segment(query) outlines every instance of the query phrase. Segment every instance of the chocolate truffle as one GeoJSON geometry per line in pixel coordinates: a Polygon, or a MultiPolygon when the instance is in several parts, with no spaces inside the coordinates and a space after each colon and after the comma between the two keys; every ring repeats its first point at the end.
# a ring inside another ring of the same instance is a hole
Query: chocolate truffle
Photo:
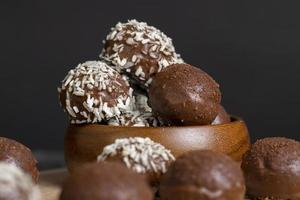
{"type": "Polygon", "coordinates": [[[245,175],[247,190],[247,194],[252,197],[260,199],[268,198],[273,200],[286,200],[290,199],[293,200],[300,199],[300,143],[294,140],[285,138],[278,138],[267,138],[256,141],[248,152],[244,156],[242,162],[242,168],[245,175]]]}
{"type": "Polygon", "coordinates": [[[131,110],[123,112],[122,112],[120,116],[114,117],[108,120],[108,125],[119,126],[124,126],[145,127],[155,127],[160,126],[163,124],[153,115],[152,110],[151,106],[150,108],[147,102],[148,100],[147,96],[142,95],[144,94],[139,94],[134,91],[134,98],[135,102],[131,110]]]}
{"type": "Polygon", "coordinates": [[[243,174],[238,164],[229,157],[223,154],[218,153],[206,150],[198,150],[196,151],[192,151],[181,156],[171,165],[167,173],[163,176],[160,188],[160,195],[162,200],[183,200],[187,199],[192,200],[244,200],[245,187],[243,174]]]}
{"type": "Polygon", "coordinates": [[[41,200],[41,196],[40,192],[38,188],[33,182],[31,178],[28,174],[24,173],[22,169],[18,167],[13,164],[4,162],[0,162],[0,200],[41,200]]]}
{"type": "Polygon", "coordinates": [[[150,188],[147,184],[143,177],[133,172],[122,165],[118,163],[93,163],[91,164],[87,164],[73,172],[65,183],[59,200],[130,200],[152,200],[153,196],[152,192],[150,188]]]}
{"type": "Polygon", "coordinates": [[[21,168],[21,169],[27,173],[32,177],[34,181],[37,181],[39,176],[39,172],[37,168],[37,162],[34,156],[29,148],[28,148],[22,144],[14,140],[2,137],[0,137],[0,161],[9,163],[21,168]]]}
{"type": "Polygon", "coordinates": [[[111,118],[108,122],[108,125],[120,126],[121,125],[125,126],[146,127],[156,127],[161,125],[157,118],[153,115],[152,110],[149,106],[148,103],[148,98],[143,94],[137,93],[134,89],[133,97],[134,95],[135,102],[133,106],[133,110],[131,110],[127,112],[122,112],[121,116],[111,118]]]}
{"type": "Polygon", "coordinates": [[[221,95],[218,84],[206,73],[200,69],[187,64],[175,64],[166,68],[155,76],[149,90],[149,101],[154,113],[161,118],[166,125],[207,125],[212,123],[218,113],[218,107],[221,101],[221,95]]]}
{"type": "Polygon", "coordinates": [[[108,125],[117,126],[125,126],[142,127],[149,127],[150,125],[147,120],[138,110],[135,110],[127,112],[122,112],[120,116],[110,118],[107,123],[108,125]]]}
{"type": "Polygon", "coordinates": [[[133,91],[126,78],[113,69],[105,63],[100,61],[89,61],[82,64],[80,64],[74,69],[69,71],[60,88],[58,88],[60,100],[63,107],[70,117],[73,124],[92,123],[106,123],[111,118],[119,118],[123,112],[130,112],[134,101],[132,95],[133,91]]]}
{"type": "Polygon", "coordinates": [[[118,23],[107,36],[104,45],[105,45],[100,57],[111,62],[117,70],[127,74],[142,87],[147,88],[151,82],[154,75],[159,72],[164,68],[174,63],[179,63],[183,62],[179,55],[175,51],[172,40],[159,30],[152,26],[149,26],[145,23],[134,20],[130,20],[126,23],[118,23]]]}
{"type": "Polygon", "coordinates": [[[219,105],[218,108],[218,113],[216,117],[212,123],[212,125],[223,124],[225,124],[231,122],[230,116],[226,111],[222,105],[219,105]]]}
{"type": "Polygon", "coordinates": [[[161,121],[155,116],[154,115],[152,109],[149,105],[148,101],[148,97],[144,94],[142,93],[134,92],[134,94],[136,101],[136,109],[140,112],[142,117],[147,121],[149,125],[154,127],[161,126],[163,125],[162,121],[161,121]]]}
{"type": "Polygon", "coordinates": [[[160,144],[155,142],[148,138],[135,137],[131,138],[118,139],[112,144],[104,147],[103,151],[98,157],[98,162],[109,161],[117,161],[121,162],[134,171],[141,174],[145,174],[149,182],[154,186],[158,184],[162,175],[166,172],[169,166],[175,159],[169,150],[160,144]]]}

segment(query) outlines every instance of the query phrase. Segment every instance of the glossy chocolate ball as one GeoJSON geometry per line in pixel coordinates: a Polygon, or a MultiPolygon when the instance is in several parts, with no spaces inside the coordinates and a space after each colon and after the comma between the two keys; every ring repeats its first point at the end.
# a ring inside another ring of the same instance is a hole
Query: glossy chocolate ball
{"type": "Polygon", "coordinates": [[[221,93],[219,89],[219,85],[206,73],[200,69],[187,64],[175,64],[166,68],[156,75],[149,89],[149,101],[154,113],[161,118],[164,124],[173,126],[188,125],[207,125],[212,123],[218,113],[218,107],[221,101],[221,93]]]}

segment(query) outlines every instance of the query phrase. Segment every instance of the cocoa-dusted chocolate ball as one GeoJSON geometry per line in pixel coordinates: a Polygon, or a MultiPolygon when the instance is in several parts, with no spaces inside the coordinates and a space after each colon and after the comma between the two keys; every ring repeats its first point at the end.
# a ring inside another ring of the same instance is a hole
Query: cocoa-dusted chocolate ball
{"type": "Polygon", "coordinates": [[[200,150],[187,153],[179,157],[170,167],[167,173],[163,176],[160,188],[160,192],[161,200],[186,200],[184,199],[195,200],[244,200],[245,187],[243,174],[238,163],[234,161],[226,155],[206,150],[200,150]]]}
{"type": "Polygon", "coordinates": [[[151,82],[154,75],[166,67],[173,63],[179,63],[183,62],[179,55],[175,51],[171,38],[167,37],[164,33],[152,26],[147,25],[147,23],[141,22],[134,20],[128,20],[128,23],[118,23],[111,31],[104,42],[105,45],[100,57],[111,62],[115,67],[119,71],[126,73],[136,82],[142,87],[147,88],[151,82]]]}
{"type": "Polygon", "coordinates": [[[160,144],[155,142],[148,138],[135,137],[131,138],[118,139],[112,144],[105,147],[102,152],[98,157],[98,162],[109,161],[117,161],[121,162],[134,171],[138,173],[146,175],[147,178],[151,185],[156,186],[159,182],[161,177],[167,170],[169,166],[175,159],[170,151],[160,144]]]}
{"type": "Polygon", "coordinates": [[[231,120],[230,116],[226,111],[222,105],[219,105],[218,108],[218,113],[216,117],[212,123],[212,125],[223,124],[225,124],[231,122],[231,120]]]}
{"type": "Polygon", "coordinates": [[[100,61],[89,61],[78,65],[75,69],[69,71],[60,88],[58,88],[60,100],[63,107],[70,117],[73,124],[92,123],[105,123],[112,118],[121,118],[123,113],[127,112],[131,112],[134,101],[132,95],[133,91],[126,78],[113,69],[105,63],[100,61]]]}
{"type": "Polygon", "coordinates": [[[94,163],[90,164],[87,164],[73,172],[64,184],[62,192],[59,200],[142,200],[153,200],[153,195],[151,189],[147,184],[143,177],[135,173],[128,169],[124,166],[118,163],[94,163]]]}
{"type": "Polygon", "coordinates": [[[175,64],[166,68],[155,76],[149,90],[149,100],[154,113],[161,118],[166,125],[207,125],[212,123],[218,113],[218,107],[221,101],[221,93],[219,89],[219,85],[206,73],[200,69],[187,64],[175,64]]]}
{"type": "Polygon", "coordinates": [[[0,137],[0,161],[9,163],[21,168],[24,172],[28,173],[33,179],[35,181],[37,181],[39,176],[39,172],[37,166],[37,162],[35,158],[30,149],[25,146],[22,144],[14,140],[2,137],[0,137]]]}
{"type": "Polygon", "coordinates": [[[247,194],[252,197],[260,199],[265,199],[263,198],[278,200],[295,200],[300,199],[300,143],[294,140],[285,138],[273,137],[275,138],[267,138],[256,141],[248,152],[244,156],[242,162],[242,168],[245,175],[247,190],[247,194]]]}
{"type": "Polygon", "coordinates": [[[38,188],[33,182],[31,177],[20,168],[15,165],[11,163],[4,162],[0,162],[0,200],[41,200],[41,196],[40,192],[38,188]]]}

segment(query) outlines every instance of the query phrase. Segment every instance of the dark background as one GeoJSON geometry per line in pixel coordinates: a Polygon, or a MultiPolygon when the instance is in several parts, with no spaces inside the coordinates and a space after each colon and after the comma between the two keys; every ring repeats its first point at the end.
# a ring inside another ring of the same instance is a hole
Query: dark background
{"type": "Polygon", "coordinates": [[[187,62],[200,67],[209,73],[220,83],[223,95],[223,104],[230,113],[241,116],[246,120],[253,140],[268,136],[283,136],[300,139],[299,121],[300,117],[300,86],[299,82],[300,74],[300,22],[299,4],[281,0],[265,1],[226,1],[222,0],[168,1],[144,1],[140,0],[128,1],[103,1],[97,0],[91,1],[1,0],[0,60],[1,58],[0,84],[1,98],[0,135],[16,139],[26,144],[35,150],[50,150],[61,151],[63,147],[63,137],[67,122],[66,116],[59,107],[56,88],[69,70],[74,67],[80,62],[97,59],[102,47],[102,42],[111,27],[119,21],[135,18],[148,23],[157,27],[173,38],[177,50],[187,62]]]}

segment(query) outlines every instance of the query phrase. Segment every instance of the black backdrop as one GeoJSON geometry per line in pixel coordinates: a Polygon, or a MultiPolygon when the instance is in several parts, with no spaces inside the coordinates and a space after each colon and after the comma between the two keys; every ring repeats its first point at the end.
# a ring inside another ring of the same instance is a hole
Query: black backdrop
{"type": "Polygon", "coordinates": [[[300,67],[299,51],[300,41],[299,4],[288,1],[275,0],[271,1],[231,1],[217,0],[171,1],[144,1],[140,0],[128,1],[104,1],[96,0],[92,1],[8,0],[1,0],[0,6],[1,24],[0,38],[1,42],[0,53],[1,64],[0,79],[1,102],[0,129],[0,135],[17,139],[36,149],[62,149],[63,143],[63,137],[67,122],[66,117],[59,107],[56,88],[69,69],[86,60],[95,60],[103,47],[101,41],[116,22],[134,18],[144,21],[159,28],[173,38],[175,44],[178,51],[187,62],[200,67],[209,73],[220,83],[223,94],[223,103],[229,112],[243,117],[248,124],[252,139],[268,136],[286,136],[299,139],[300,99],[300,67]]]}

